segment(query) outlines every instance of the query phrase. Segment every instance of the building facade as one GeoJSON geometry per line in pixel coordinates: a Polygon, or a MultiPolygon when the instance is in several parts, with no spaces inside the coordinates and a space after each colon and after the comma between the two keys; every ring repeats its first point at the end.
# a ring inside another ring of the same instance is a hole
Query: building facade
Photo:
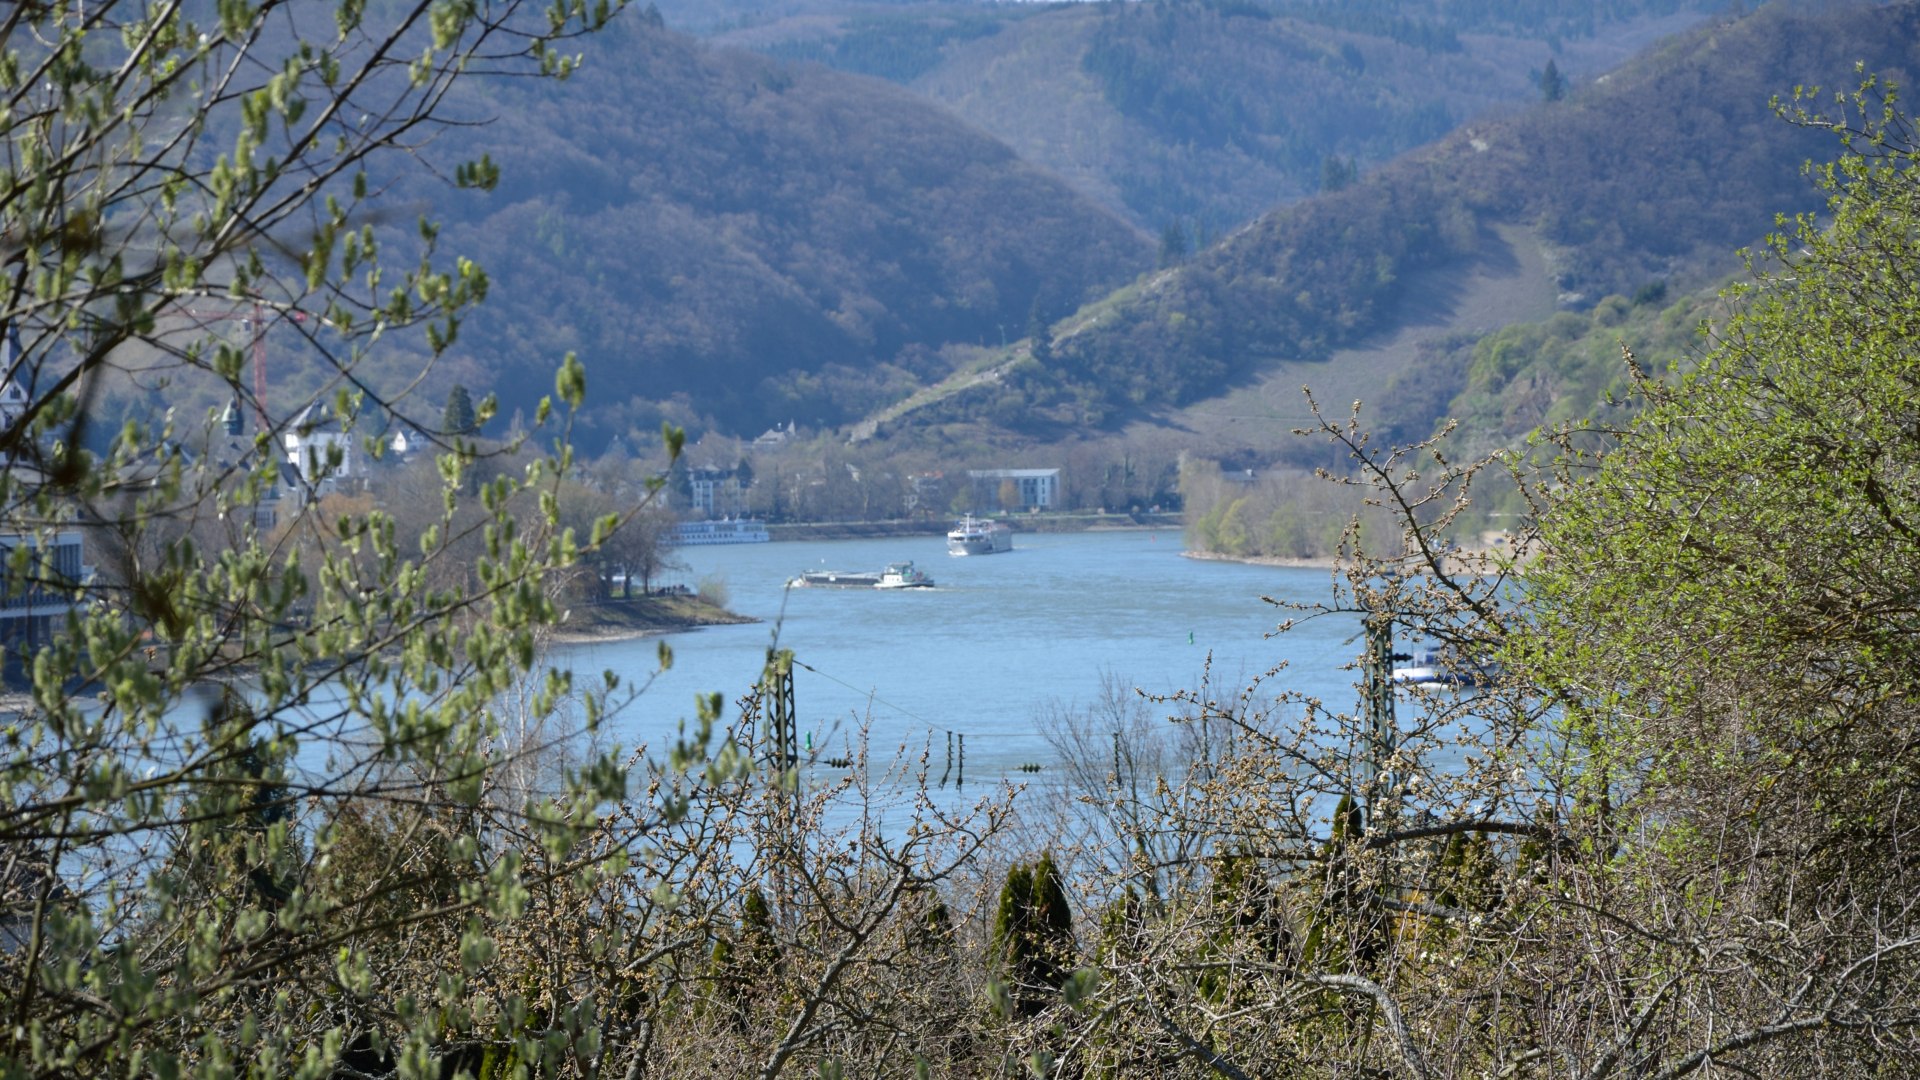
{"type": "Polygon", "coordinates": [[[985,512],[1001,512],[1047,510],[1059,506],[1061,498],[1060,468],[1044,469],[1016,469],[970,470],[968,474],[972,484],[974,509],[985,512]]]}
{"type": "Polygon", "coordinates": [[[77,531],[62,531],[43,538],[14,534],[0,534],[0,664],[8,680],[20,680],[29,669],[33,655],[66,628],[67,617],[80,605],[72,589],[85,581],[88,571],[84,565],[82,534],[77,531]],[[15,571],[15,552],[24,546],[33,550],[24,571],[15,571]]]}
{"type": "Polygon", "coordinates": [[[315,404],[302,411],[281,436],[287,462],[294,471],[303,501],[313,501],[342,488],[360,476],[361,470],[356,458],[353,436],[328,405],[315,404]]]}
{"type": "Polygon", "coordinates": [[[741,516],[745,507],[745,489],[736,470],[711,467],[690,469],[687,479],[688,506],[692,516],[700,518],[727,518],[741,516]]]}

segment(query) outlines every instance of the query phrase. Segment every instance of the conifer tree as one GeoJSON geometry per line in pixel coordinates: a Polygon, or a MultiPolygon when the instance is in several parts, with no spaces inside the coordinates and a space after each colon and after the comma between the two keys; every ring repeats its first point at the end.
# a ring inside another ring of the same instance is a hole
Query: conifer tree
{"type": "Polygon", "coordinates": [[[1030,349],[1033,359],[1043,364],[1050,363],[1053,357],[1053,347],[1051,326],[1045,315],[1040,297],[1035,295],[1029,310],[1027,333],[1030,341],[1030,349]]]}
{"type": "Polygon", "coordinates": [[[1005,978],[1013,984],[1011,994],[1021,1016],[1037,1015],[1063,983],[1072,966],[1073,938],[1071,914],[1057,868],[1049,854],[1044,854],[1032,865],[1018,864],[1011,868],[1000,895],[993,928],[993,953],[1005,978]]]}
{"type": "Polygon", "coordinates": [[[463,384],[455,384],[450,390],[444,407],[441,428],[446,435],[462,436],[473,434],[478,426],[475,406],[469,391],[463,384]]]}
{"type": "Polygon", "coordinates": [[[1543,100],[1547,102],[1558,102],[1564,98],[1568,89],[1568,82],[1553,59],[1549,59],[1539,78],[1539,85],[1543,100]]]}

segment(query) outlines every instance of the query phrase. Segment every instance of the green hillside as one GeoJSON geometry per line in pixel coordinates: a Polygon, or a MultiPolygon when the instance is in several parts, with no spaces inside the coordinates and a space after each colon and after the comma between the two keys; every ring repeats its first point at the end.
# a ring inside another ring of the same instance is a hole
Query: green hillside
{"type": "Polygon", "coordinates": [[[1770,10],[1673,40],[1606,78],[1576,87],[1570,97],[1506,119],[1474,124],[1434,146],[1379,169],[1348,189],[1278,210],[1228,237],[1172,272],[1154,275],[1054,326],[1042,358],[1012,365],[991,392],[957,393],[918,415],[921,423],[993,416],[1038,437],[1081,426],[1116,426],[1220,395],[1280,365],[1322,358],[1385,333],[1420,299],[1411,283],[1470,272],[1496,228],[1515,229],[1543,248],[1545,270],[1565,307],[1581,309],[1609,296],[1665,286],[1687,289],[1728,272],[1732,250],[1765,234],[1779,213],[1816,208],[1819,203],[1799,164],[1827,149],[1826,136],[1797,129],[1772,116],[1768,98],[1800,84],[1851,85],[1857,62],[1903,81],[1920,59],[1920,7],[1905,5],[1804,14],[1770,10]],[[1026,402],[1027,411],[1008,418],[1008,397],[1026,402]]]}
{"type": "MultiPolygon", "coordinates": [[[[1429,341],[1420,358],[1430,377],[1420,389],[1439,397],[1445,414],[1458,423],[1447,444],[1447,456],[1462,461],[1498,449],[1519,449],[1538,428],[1589,422],[1606,429],[1624,422],[1631,394],[1622,347],[1632,349],[1643,372],[1670,373],[1691,369],[1710,343],[1701,336],[1702,324],[1719,324],[1728,312],[1717,285],[1677,297],[1652,288],[1633,298],[1613,296],[1586,312],[1561,312],[1543,321],[1512,324],[1478,339],[1458,338],[1429,341]]],[[[1238,557],[1328,557],[1337,549],[1342,527],[1355,512],[1379,519],[1364,508],[1358,491],[1316,481],[1299,458],[1263,459],[1257,482],[1233,483],[1214,463],[1233,459],[1190,459],[1181,477],[1181,493],[1189,525],[1187,541],[1197,549],[1238,557]]],[[[1526,504],[1505,473],[1491,469],[1476,482],[1472,505],[1455,520],[1452,535],[1474,544],[1526,513],[1526,504]]],[[[1406,445],[1433,435],[1432,413],[1390,407],[1365,414],[1366,425],[1383,444],[1406,445]]]]}
{"type": "Polygon", "coordinates": [[[594,380],[587,442],[656,429],[662,415],[751,435],[777,421],[834,424],[948,373],[944,345],[998,341],[1005,327],[1017,337],[1035,303],[1070,308],[1150,265],[1152,244],[1128,224],[901,87],[702,44],[636,17],[594,42],[583,69],[562,87],[502,83],[470,108],[488,121],[432,148],[449,160],[486,153],[504,172],[492,195],[450,205],[440,245],[474,257],[493,274],[491,293],[436,374],[441,380],[499,391],[508,408],[550,388],[552,363],[564,350],[577,350],[594,380]]]}
{"type": "Polygon", "coordinates": [[[1511,325],[1469,344],[1463,343],[1440,362],[1457,365],[1460,389],[1446,413],[1460,422],[1459,449],[1467,454],[1520,444],[1534,429],[1604,416],[1609,401],[1626,400],[1630,386],[1621,347],[1631,348],[1644,371],[1662,372],[1689,368],[1708,342],[1701,337],[1702,325],[1723,322],[1727,312],[1717,285],[1679,297],[1669,297],[1664,290],[1649,290],[1635,298],[1612,296],[1586,313],[1561,313],[1543,322],[1511,325]]]}

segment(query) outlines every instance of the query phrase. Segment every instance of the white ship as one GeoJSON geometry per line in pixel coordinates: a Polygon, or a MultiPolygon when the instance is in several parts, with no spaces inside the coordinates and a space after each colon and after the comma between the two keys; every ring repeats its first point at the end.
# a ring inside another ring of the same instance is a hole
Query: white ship
{"type": "Polygon", "coordinates": [[[956,556],[993,554],[1012,550],[1012,529],[1004,523],[980,520],[969,514],[962,518],[947,535],[949,553],[956,556]]]}
{"type": "Polygon", "coordinates": [[[670,542],[675,546],[691,546],[725,544],[758,543],[769,542],[770,536],[764,524],[754,518],[682,522],[674,525],[670,542]]]}
{"type": "Polygon", "coordinates": [[[1418,687],[1476,687],[1489,685],[1499,673],[1499,665],[1462,662],[1451,663],[1441,653],[1428,651],[1415,656],[1413,665],[1393,667],[1390,678],[1395,686],[1418,687]]]}

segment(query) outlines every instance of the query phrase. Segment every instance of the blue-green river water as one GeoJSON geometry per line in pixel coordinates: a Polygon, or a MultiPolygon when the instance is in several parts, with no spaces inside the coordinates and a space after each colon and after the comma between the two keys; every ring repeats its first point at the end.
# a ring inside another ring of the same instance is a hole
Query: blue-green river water
{"type": "MultiPolygon", "coordinates": [[[[1035,719],[1050,705],[1086,705],[1098,696],[1105,673],[1153,694],[1198,687],[1210,655],[1215,685],[1229,692],[1284,661],[1286,665],[1266,686],[1304,691],[1344,710],[1354,701],[1357,619],[1314,620],[1279,636],[1268,636],[1287,614],[1261,597],[1308,602],[1332,596],[1327,570],[1266,567],[1184,558],[1178,532],[1018,533],[1012,553],[951,558],[940,536],[686,548],[676,554],[689,565],[686,581],[723,580],[733,610],[762,621],[670,635],[674,665],[612,723],[608,733],[626,747],[665,748],[698,693],[720,691],[733,704],[757,679],[773,632],[796,656],[795,699],[800,732],[823,754],[840,754],[850,735],[866,724],[876,755],[930,747],[934,773],[944,771],[947,732],[965,736],[967,785],[1023,778],[1019,765],[1049,762],[1052,752],[1038,732],[1035,719]],[[935,578],[935,589],[891,590],[784,587],[804,569],[869,570],[909,558],[935,578]]],[[[585,675],[609,668],[629,681],[645,679],[656,667],[658,638],[565,647],[553,659],[585,675]]]]}

